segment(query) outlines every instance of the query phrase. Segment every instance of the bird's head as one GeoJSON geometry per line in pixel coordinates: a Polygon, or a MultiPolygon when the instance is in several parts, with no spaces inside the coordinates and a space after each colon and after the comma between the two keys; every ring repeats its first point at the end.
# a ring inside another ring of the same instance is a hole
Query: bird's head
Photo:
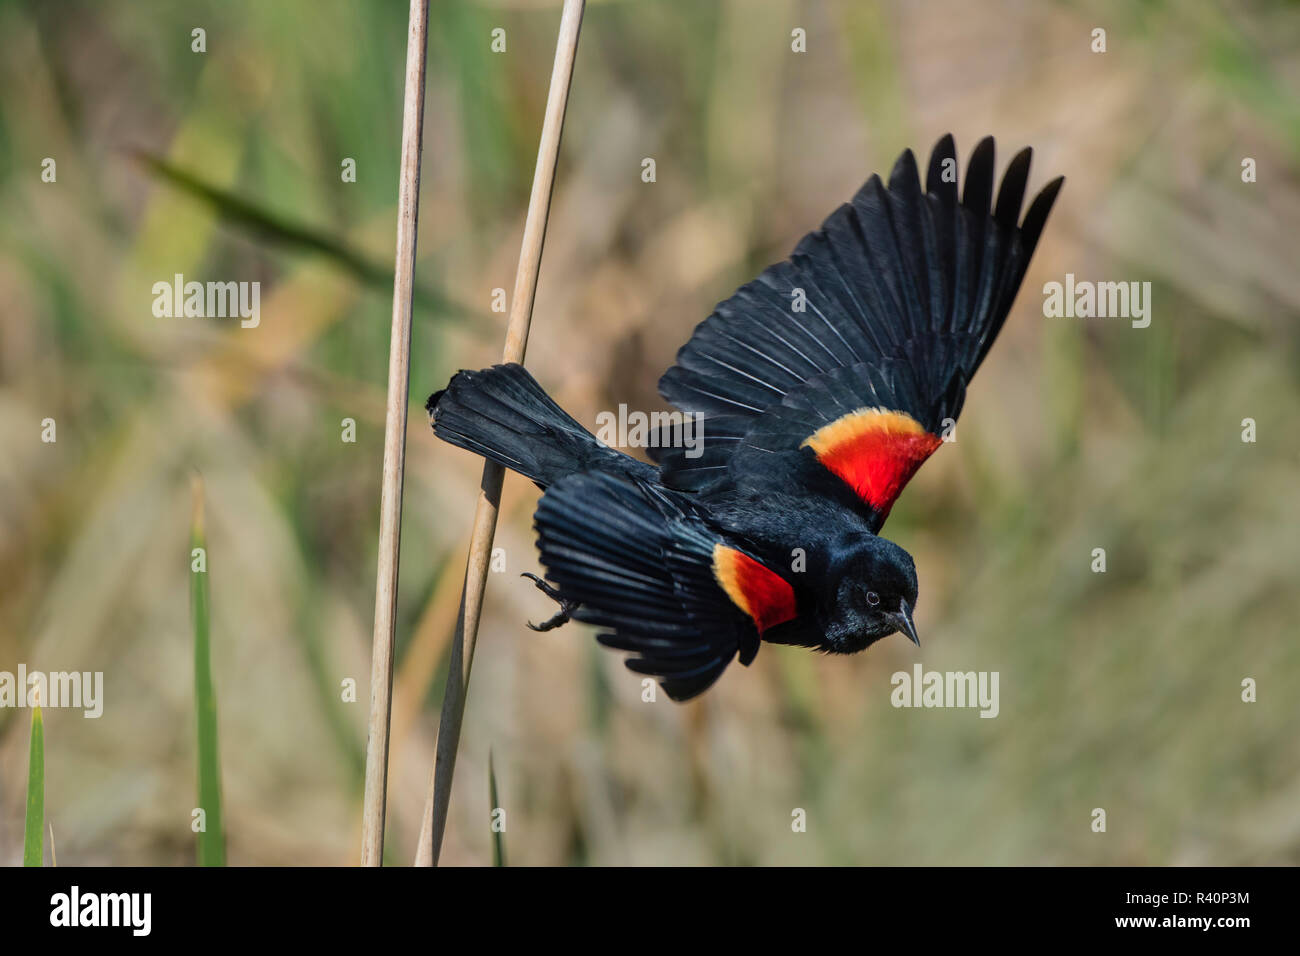
{"type": "Polygon", "coordinates": [[[901,632],[919,646],[912,616],[916,604],[918,588],[914,561],[907,552],[893,542],[874,536],[862,536],[841,550],[832,561],[829,579],[833,584],[826,595],[831,604],[820,609],[824,650],[836,653],[854,653],[895,632],[901,632]]]}

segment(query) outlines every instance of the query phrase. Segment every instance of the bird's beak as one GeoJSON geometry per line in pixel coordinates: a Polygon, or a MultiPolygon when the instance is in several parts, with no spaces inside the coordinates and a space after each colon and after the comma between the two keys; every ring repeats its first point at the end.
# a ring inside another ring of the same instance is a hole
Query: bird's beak
{"type": "Polygon", "coordinates": [[[905,599],[900,601],[900,610],[887,615],[889,619],[899,631],[905,634],[916,646],[920,648],[920,642],[912,618],[911,609],[905,599]]]}

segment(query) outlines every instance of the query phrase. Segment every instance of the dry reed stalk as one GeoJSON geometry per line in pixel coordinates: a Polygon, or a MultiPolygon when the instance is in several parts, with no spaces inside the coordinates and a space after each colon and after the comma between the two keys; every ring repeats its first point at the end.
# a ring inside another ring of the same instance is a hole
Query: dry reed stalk
{"type": "MultiPolygon", "coordinates": [[[[470,673],[472,665],[504,473],[501,467],[488,461],[485,465],[475,514],[465,580],[440,719],[435,758],[415,862],[416,866],[431,866],[437,863],[442,843],[470,673]]],[[[522,363],[524,359],[566,106],[586,0],[565,0],[562,14],[532,189],[530,195],[502,361],[522,363]]]]}
{"type": "Polygon", "coordinates": [[[373,634],[361,860],[363,866],[381,866],[383,851],[392,685],[393,654],[400,547],[400,530],[409,384],[410,347],[425,86],[428,0],[410,0],[399,180],[398,216],[383,469],[374,630],[373,634]]]}

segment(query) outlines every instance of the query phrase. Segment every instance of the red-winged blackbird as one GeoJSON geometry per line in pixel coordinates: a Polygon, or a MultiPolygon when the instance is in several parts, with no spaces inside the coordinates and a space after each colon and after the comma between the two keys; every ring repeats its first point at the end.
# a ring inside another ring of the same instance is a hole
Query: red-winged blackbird
{"type": "Polygon", "coordinates": [[[911,150],[898,158],[886,189],[877,175],[797,245],[789,260],[770,267],[724,302],[697,328],[659,384],[661,395],[683,412],[702,415],[702,446],[684,447],[683,434],[652,452],[658,468],[608,448],[555,404],[527,371],[515,364],[459,373],[426,403],[437,436],[529,477],[545,490],[534,517],[548,583],[534,579],[561,607],[543,630],[573,618],[601,626],[600,643],[635,654],[625,662],[635,672],[655,676],[673,700],[687,700],[709,687],[736,655],[748,666],[763,641],[851,654],[898,630],[919,644],[912,618],[918,586],[913,560],[901,547],[877,535],[900,491],[956,420],[969,382],[1003,325],[1063,179],[1048,183],[1019,221],[1032,152],[1026,148],[1011,160],[993,207],[994,141],[987,137],[974,150],[959,201],[954,139],[945,135],[932,151],[924,194],[911,150]]]}

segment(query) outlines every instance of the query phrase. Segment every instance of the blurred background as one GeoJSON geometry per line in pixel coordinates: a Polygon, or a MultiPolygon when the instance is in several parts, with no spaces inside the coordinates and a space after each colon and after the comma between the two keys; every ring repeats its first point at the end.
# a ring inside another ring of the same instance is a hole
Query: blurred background
{"type": "MultiPolygon", "coordinates": [[[[963,162],[983,134],[997,135],[1000,169],[1023,144],[1036,148],[1031,190],[1062,173],[1068,180],[999,344],[972,387],[959,434],[904,493],[887,529],[918,561],[922,651],[898,637],[850,659],[770,646],[691,705],[641,702],[639,680],[577,624],[540,636],[524,629],[553,608],[518,572],[538,570],[530,526],[537,489],[509,475],[497,541],[507,569],[490,577],[443,859],[460,865],[491,862],[487,757],[493,753],[510,864],[1300,864],[1299,540],[1300,18],[1293,2],[590,1],[582,30],[529,348],[529,368],[585,424],[606,408],[661,409],[654,384],[697,322],[910,145],[921,154],[952,130],[963,162]],[[1042,285],[1070,271],[1080,279],[1152,282],[1152,323],[1043,318],[1042,285]],[[1000,672],[1001,714],[891,708],[891,673],[925,668],[1000,672]],[[1093,548],[1107,550],[1107,573],[1091,573],[1093,548]],[[1242,158],[1256,160],[1258,182],[1242,183],[1242,158]],[[1258,702],[1241,702],[1246,677],[1258,680],[1258,702]],[[806,30],[807,53],[791,52],[793,28],[806,30]],[[1107,833],[1090,830],[1095,807],[1107,810],[1107,833]],[[1091,52],[1096,27],[1107,30],[1107,53],[1091,52]],[[791,832],[794,809],[807,811],[807,833],[791,832]]],[[[192,864],[196,769],[189,583],[190,474],[205,479],[213,646],[229,861],[236,864],[351,864],[358,858],[407,5],[402,1],[0,2],[0,669],[104,671],[104,716],[46,711],[46,809],[61,864],[192,864]],[[154,317],[152,284],[185,279],[261,282],[261,320],[154,317]],[[57,442],[40,441],[44,418],[57,420],[57,442]]],[[[388,859],[410,862],[424,800],[481,461],[433,439],[420,406],[456,370],[497,360],[506,316],[491,309],[493,289],[511,290],[559,19],[558,2],[432,0],[389,800],[388,859]]],[[[21,857],[29,710],[0,709],[0,863],[21,857]]]]}

